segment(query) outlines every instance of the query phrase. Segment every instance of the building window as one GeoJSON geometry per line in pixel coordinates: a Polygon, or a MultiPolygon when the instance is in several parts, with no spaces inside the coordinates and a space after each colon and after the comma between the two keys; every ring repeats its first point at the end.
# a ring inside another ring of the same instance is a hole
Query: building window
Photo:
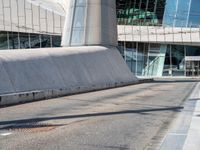
{"type": "Polygon", "coordinates": [[[23,49],[30,48],[29,39],[29,34],[25,33],[20,33],[20,48],[23,49]]]}
{"type": "Polygon", "coordinates": [[[26,33],[10,32],[0,31],[0,48],[1,50],[12,49],[22,49],[37,48],[54,47],[60,47],[61,45],[61,36],[55,35],[36,34],[30,33],[26,33]]]}
{"type": "Polygon", "coordinates": [[[61,36],[52,36],[52,47],[60,47],[61,45],[61,36]]]}
{"type": "Polygon", "coordinates": [[[165,0],[133,0],[126,0],[128,1],[121,0],[117,0],[117,12],[118,24],[121,25],[142,25],[147,26],[145,25],[152,26],[156,26],[154,25],[161,26],[162,24],[163,17],[165,5],[165,0]]]}
{"type": "Polygon", "coordinates": [[[41,47],[40,44],[41,46],[40,41],[40,35],[36,34],[30,34],[30,44],[31,48],[40,48],[41,47]]]}
{"type": "Polygon", "coordinates": [[[0,49],[8,49],[8,38],[7,34],[8,36],[7,32],[2,31],[1,33],[0,31],[0,49]]]}
{"type": "Polygon", "coordinates": [[[41,46],[42,48],[47,47],[51,47],[51,40],[50,35],[41,35],[41,46]]]}
{"type": "Polygon", "coordinates": [[[16,32],[9,32],[9,49],[19,49],[20,47],[20,46],[19,43],[20,45],[19,40],[20,42],[19,38],[19,34],[16,32]]]}

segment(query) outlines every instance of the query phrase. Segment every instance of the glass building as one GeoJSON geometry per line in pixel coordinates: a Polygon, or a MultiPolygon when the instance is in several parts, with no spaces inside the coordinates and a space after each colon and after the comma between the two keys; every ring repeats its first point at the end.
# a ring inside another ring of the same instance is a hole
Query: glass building
{"type": "MultiPolygon", "coordinates": [[[[133,73],[138,76],[154,77],[171,76],[195,76],[200,75],[200,60],[197,59],[200,54],[200,12],[198,8],[200,5],[200,0],[116,0],[117,12],[119,50],[133,73]]],[[[65,13],[64,0],[45,0],[44,2],[40,0],[0,0],[0,50],[13,49],[23,49],[49,47],[60,47],[61,39],[65,18],[65,13]]],[[[81,36],[77,31],[77,37],[81,36]]]]}
{"type": "Polygon", "coordinates": [[[198,8],[200,5],[200,0],[125,0],[117,0],[117,15],[119,38],[119,47],[120,51],[132,72],[139,76],[153,77],[172,76],[200,76],[200,60],[197,59],[200,54],[200,12],[198,8]]]}

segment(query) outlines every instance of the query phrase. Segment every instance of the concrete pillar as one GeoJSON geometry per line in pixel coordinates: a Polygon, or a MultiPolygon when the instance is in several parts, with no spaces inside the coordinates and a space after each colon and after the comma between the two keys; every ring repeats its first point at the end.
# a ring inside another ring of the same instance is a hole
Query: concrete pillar
{"type": "Polygon", "coordinates": [[[65,24],[63,33],[62,44],[63,47],[74,46],[84,46],[88,45],[90,46],[94,45],[113,46],[117,46],[117,31],[116,10],[116,1],[114,0],[66,0],[67,7],[65,24]]]}

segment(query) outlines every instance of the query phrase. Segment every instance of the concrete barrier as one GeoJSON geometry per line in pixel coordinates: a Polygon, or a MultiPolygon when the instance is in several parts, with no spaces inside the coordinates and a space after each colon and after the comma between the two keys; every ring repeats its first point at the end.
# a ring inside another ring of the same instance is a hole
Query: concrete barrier
{"type": "Polygon", "coordinates": [[[72,94],[120,86],[138,82],[137,78],[133,76],[116,48],[109,48],[98,46],[86,46],[84,47],[54,48],[48,49],[24,50],[10,50],[0,51],[0,106],[9,105],[57,97],[72,94]]]}

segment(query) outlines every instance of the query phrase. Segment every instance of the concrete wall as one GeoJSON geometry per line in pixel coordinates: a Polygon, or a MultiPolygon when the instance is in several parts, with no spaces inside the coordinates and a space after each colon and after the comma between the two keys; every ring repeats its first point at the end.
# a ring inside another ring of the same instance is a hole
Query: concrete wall
{"type": "Polygon", "coordinates": [[[124,62],[121,56],[116,48],[109,48],[97,46],[92,46],[90,47],[77,47],[63,48],[28,50],[12,50],[0,51],[0,105],[15,104],[15,103],[31,101],[35,100],[55,97],[69,94],[89,91],[124,85],[136,82],[138,81],[132,74],[124,62]]]}

